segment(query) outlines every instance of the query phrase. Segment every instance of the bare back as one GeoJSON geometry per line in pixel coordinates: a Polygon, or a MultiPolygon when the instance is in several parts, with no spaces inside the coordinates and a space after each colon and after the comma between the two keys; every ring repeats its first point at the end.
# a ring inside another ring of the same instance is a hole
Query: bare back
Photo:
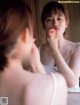
{"type": "MultiPolygon", "coordinates": [[[[0,97],[8,97],[8,101],[9,105],[51,105],[51,104],[52,99],[53,101],[52,96],[54,93],[55,84],[53,79],[52,79],[51,75],[47,74],[44,74],[30,73],[23,70],[13,70],[15,71],[11,70],[13,71],[5,71],[1,74],[0,75],[0,97]]],[[[62,105],[66,105],[67,96],[66,83],[63,77],[59,74],[53,74],[56,76],[57,86],[58,84],[57,93],[55,95],[55,105],[62,105]],[[63,90],[63,94],[64,93],[62,97],[60,99],[61,90],[63,90]],[[64,102],[63,103],[62,98],[64,98],[64,102]],[[60,83],[62,84],[64,85],[60,85],[60,83]],[[58,96],[57,94],[58,92],[58,96]],[[60,103],[61,101],[61,104],[60,103]]]]}

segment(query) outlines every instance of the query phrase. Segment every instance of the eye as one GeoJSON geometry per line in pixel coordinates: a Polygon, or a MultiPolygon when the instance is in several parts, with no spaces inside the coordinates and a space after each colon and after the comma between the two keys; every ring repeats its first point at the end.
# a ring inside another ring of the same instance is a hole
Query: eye
{"type": "Polygon", "coordinates": [[[63,19],[63,17],[61,16],[57,18],[57,20],[62,21],[63,19]]]}
{"type": "Polygon", "coordinates": [[[52,19],[48,19],[45,21],[49,22],[53,20],[52,19]]]}

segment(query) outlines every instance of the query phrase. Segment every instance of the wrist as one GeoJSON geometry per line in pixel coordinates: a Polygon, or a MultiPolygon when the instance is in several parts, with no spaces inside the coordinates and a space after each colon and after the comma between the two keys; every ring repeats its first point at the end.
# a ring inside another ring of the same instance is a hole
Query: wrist
{"type": "Polygon", "coordinates": [[[44,67],[43,66],[41,62],[37,62],[36,64],[32,64],[31,66],[33,70],[33,72],[44,73],[45,73],[44,67]]]}
{"type": "Polygon", "coordinates": [[[59,49],[57,48],[52,48],[52,52],[54,56],[58,54],[59,53],[59,49]]]}

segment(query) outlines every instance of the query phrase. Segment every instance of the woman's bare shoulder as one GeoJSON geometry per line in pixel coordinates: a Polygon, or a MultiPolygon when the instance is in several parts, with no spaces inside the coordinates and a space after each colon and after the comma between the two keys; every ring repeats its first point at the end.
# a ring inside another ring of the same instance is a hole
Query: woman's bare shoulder
{"type": "MultiPolygon", "coordinates": [[[[34,105],[35,104],[36,105],[40,104],[45,105],[49,105],[50,100],[51,102],[52,93],[54,89],[55,85],[54,80],[52,77],[52,75],[48,74],[32,74],[34,75],[30,78],[33,78],[32,82],[31,82],[27,84],[25,89],[24,94],[25,103],[27,103],[27,105],[34,105]],[[30,104],[31,103],[32,103],[34,104],[30,104]]],[[[54,73],[56,74],[52,74],[56,77],[56,82],[57,82],[59,86],[61,83],[66,85],[66,84],[65,80],[63,76],[57,73],[54,73]]],[[[64,88],[64,85],[63,86],[64,88]]]]}
{"type": "Polygon", "coordinates": [[[23,102],[27,103],[24,105],[36,105],[41,104],[46,105],[44,104],[48,105],[50,105],[46,103],[49,103],[50,99],[49,101],[50,97],[49,99],[50,96],[51,98],[52,86],[51,76],[47,74],[41,74],[37,73],[39,74],[36,73],[34,74],[33,74],[31,78],[32,78],[32,81],[28,81],[30,82],[26,85],[24,92],[24,97],[25,101],[23,102]],[[44,91],[44,95],[43,93],[44,91]]]}
{"type": "MultiPolygon", "coordinates": [[[[28,84],[26,84],[26,86],[28,90],[28,93],[30,91],[31,93],[35,91],[36,92],[38,90],[39,91],[39,90],[43,90],[43,89],[46,90],[46,89],[50,89],[50,85],[52,87],[54,86],[54,79],[53,77],[52,74],[48,74],[49,73],[41,74],[41,73],[36,73],[34,74],[33,72],[30,78],[31,78],[30,81],[28,82],[28,84]],[[31,91],[33,91],[31,92],[31,91]]],[[[60,81],[61,82],[61,81],[65,81],[64,77],[59,73],[56,72],[56,73],[53,73],[54,77],[56,78],[56,82],[59,82],[60,81]]]]}
{"type": "Polygon", "coordinates": [[[71,48],[71,52],[72,54],[78,51],[79,53],[80,51],[80,42],[73,42],[71,48]]]}
{"type": "Polygon", "coordinates": [[[75,47],[74,49],[74,53],[75,53],[75,51],[78,56],[80,53],[80,42],[78,42],[75,47]]]}

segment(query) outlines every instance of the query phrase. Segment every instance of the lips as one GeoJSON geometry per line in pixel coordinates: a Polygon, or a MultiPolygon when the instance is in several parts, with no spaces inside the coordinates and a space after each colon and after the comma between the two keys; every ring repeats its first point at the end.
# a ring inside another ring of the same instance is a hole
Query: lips
{"type": "Polygon", "coordinates": [[[59,28],[57,27],[54,28],[49,30],[49,35],[52,36],[52,35],[56,36],[57,35],[56,32],[59,31],[59,28]]]}
{"type": "Polygon", "coordinates": [[[57,27],[53,28],[56,30],[59,30],[59,28],[57,27]]]}

